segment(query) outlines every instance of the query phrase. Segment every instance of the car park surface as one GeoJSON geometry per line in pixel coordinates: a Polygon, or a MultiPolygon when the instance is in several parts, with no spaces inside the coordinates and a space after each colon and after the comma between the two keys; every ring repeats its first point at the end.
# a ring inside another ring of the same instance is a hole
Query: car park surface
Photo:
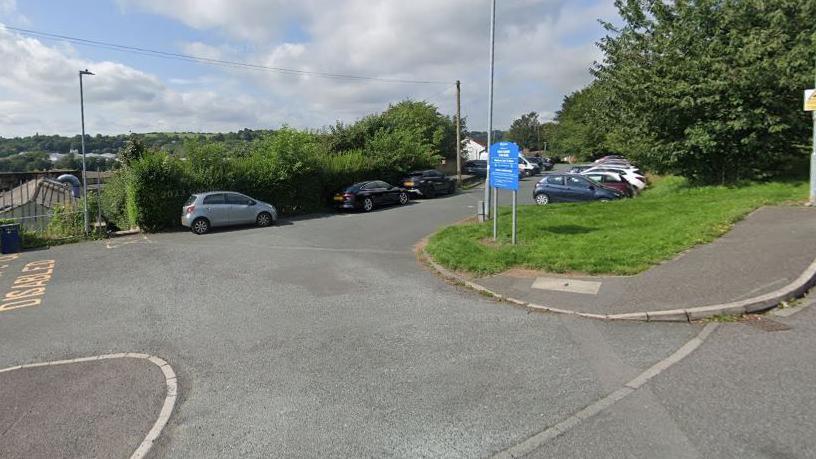
{"type": "MultiPolygon", "coordinates": [[[[531,313],[443,282],[418,264],[412,249],[418,240],[440,227],[474,215],[484,192],[480,188],[400,208],[383,208],[371,213],[324,213],[280,220],[277,228],[227,228],[194,238],[183,232],[132,236],[28,252],[7,263],[0,287],[7,290],[23,267],[44,258],[57,261],[42,305],[0,313],[0,367],[116,352],[145,352],[168,360],[178,375],[179,401],[151,454],[156,457],[287,456],[488,456],[531,438],[609,394],[664,359],[697,335],[701,325],[608,323],[558,315],[531,313]]],[[[747,410],[774,410],[773,402],[785,404],[784,393],[806,393],[815,374],[810,366],[790,364],[797,374],[764,373],[742,350],[758,348],[763,336],[743,336],[743,325],[734,325],[710,352],[691,355],[681,371],[669,371],[621,402],[533,451],[532,456],[654,455],[680,444],[703,456],[724,456],[719,440],[743,447],[737,453],[762,451],[764,444],[739,443],[741,436],[761,430],[763,440],[792,431],[799,433],[794,454],[813,448],[813,400],[800,396],[791,407],[796,416],[765,425],[760,417],[740,417],[723,435],[721,414],[733,399],[747,410]],[[780,383],[769,391],[770,401],[735,396],[719,377],[725,363],[728,375],[736,365],[745,365],[756,380],[780,383]]],[[[814,334],[804,328],[789,345],[780,344],[779,352],[812,348],[814,334]]],[[[518,202],[531,205],[535,180],[523,179],[518,202]]],[[[99,455],[124,457],[132,452],[110,444],[99,455]]],[[[510,203],[511,192],[499,192],[500,204],[510,203]]],[[[70,388],[84,383],[65,378],[60,384],[70,388]]],[[[82,427],[65,421],[65,428],[82,427]]]]}

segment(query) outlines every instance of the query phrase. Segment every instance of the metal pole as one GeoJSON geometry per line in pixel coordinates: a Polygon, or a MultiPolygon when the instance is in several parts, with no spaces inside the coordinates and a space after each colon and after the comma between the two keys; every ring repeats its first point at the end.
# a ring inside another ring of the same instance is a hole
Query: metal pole
{"type": "Polygon", "coordinates": [[[516,212],[517,204],[517,195],[518,191],[514,190],[512,196],[512,244],[515,245],[517,241],[517,216],[516,212]]]}
{"type": "Polygon", "coordinates": [[[498,201],[499,188],[495,188],[493,194],[493,241],[497,241],[497,221],[498,213],[497,209],[498,201]]]}
{"type": "Polygon", "coordinates": [[[82,128],[81,137],[82,171],[83,189],[83,198],[84,208],[83,212],[84,222],[84,231],[86,235],[89,233],[88,208],[87,207],[87,190],[86,167],[85,158],[86,160],[84,136],[85,138],[84,111],[84,103],[83,76],[84,72],[79,70],[79,72],[81,103],[81,124],[82,128]]]}
{"type": "MultiPolygon", "coordinates": [[[[816,205],[816,111],[812,112],[813,124],[813,137],[812,152],[810,164],[810,196],[809,203],[812,207],[816,205]]],[[[815,73],[814,77],[815,79],[814,88],[816,88],[816,64],[815,67],[815,73]]]]}
{"type": "Polygon", "coordinates": [[[457,179],[458,186],[462,186],[461,167],[461,97],[461,92],[460,81],[456,80],[456,105],[457,109],[456,122],[456,157],[457,179]]]}
{"type": "Polygon", "coordinates": [[[97,224],[96,229],[97,227],[97,231],[101,225],[102,221],[101,206],[101,171],[99,171],[99,164],[97,161],[97,185],[96,183],[97,189],[97,224]]]}
{"type": "MultiPolygon", "coordinates": [[[[489,93],[489,103],[488,126],[487,140],[488,168],[485,183],[485,204],[487,208],[484,213],[486,218],[489,218],[490,188],[489,182],[490,177],[489,156],[490,149],[492,142],[493,118],[493,97],[494,75],[494,59],[495,37],[495,18],[496,0],[492,0],[491,5],[490,32],[490,50],[489,54],[490,64],[489,93]]],[[[494,230],[494,241],[495,239],[495,229],[494,230]]]]}

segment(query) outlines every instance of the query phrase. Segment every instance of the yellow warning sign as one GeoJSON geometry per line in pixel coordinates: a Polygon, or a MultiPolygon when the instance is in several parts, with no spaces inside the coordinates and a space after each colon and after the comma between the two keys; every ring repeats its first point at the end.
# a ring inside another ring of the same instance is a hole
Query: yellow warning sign
{"type": "Polygon", "coordinates": [[[805,90],[804,107],[804,111],[816,111],[816,90],[810,89],[812,90],[805,90]]]}

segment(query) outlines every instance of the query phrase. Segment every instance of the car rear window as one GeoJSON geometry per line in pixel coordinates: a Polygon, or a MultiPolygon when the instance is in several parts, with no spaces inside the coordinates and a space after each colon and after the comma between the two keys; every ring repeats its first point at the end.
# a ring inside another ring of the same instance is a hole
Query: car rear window
{"type": "Polygon", "coordinates": [[[547,182],[548,184],[559,185],[564,185],[564,177],[562,176],[551,176],[547,178],[547,182]]]}
{"type": "Polygon", "coordinates": [[[197,197],[196,195],[190,195],[192,196],[188,197],[184,204],[184,206],[188,206],[194,203],[197,197]]]}

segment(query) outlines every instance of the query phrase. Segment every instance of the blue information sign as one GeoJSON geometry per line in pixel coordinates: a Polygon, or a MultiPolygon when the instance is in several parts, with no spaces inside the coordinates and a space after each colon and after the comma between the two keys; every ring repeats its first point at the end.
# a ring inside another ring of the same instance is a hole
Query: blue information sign
{"type": "Polygon", "coordinates": [[[497,188],[518,191],[519,181],[519,147],[515,143],[509,142],[501,142],[491,145],[489,152],[489,164],[490,186],[497,188]]]}

